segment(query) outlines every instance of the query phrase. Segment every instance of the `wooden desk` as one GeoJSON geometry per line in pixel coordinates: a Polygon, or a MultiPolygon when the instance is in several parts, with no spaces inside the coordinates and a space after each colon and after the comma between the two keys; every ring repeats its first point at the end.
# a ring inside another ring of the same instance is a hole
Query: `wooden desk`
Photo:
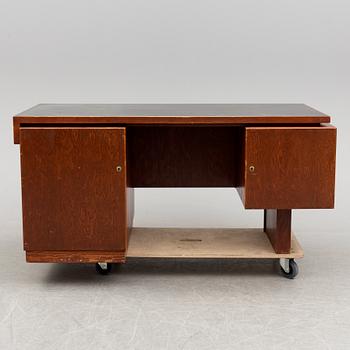
{"type": "Polygon", "coordinates": [[[330,117],[302,104],[140,104],[136,105],[58,104],[41,104],[14,116],[14,139],[21,149],[21,162],[24,248],[28,262],[125,262],[127,256],[246,257],[264,256],[293,258],[302,256],[302,251],[291,232],[291,209],[334,208],[336,128],[328,124],[330,117]],[[263,229],[257,230],[168,230],[132,229],[133,215],[133,191],[134,187],[236,187],[246,209],[264,209],[263,229]],[[253,249],[246,242],[247,236],[252,238],[253,249]]]}

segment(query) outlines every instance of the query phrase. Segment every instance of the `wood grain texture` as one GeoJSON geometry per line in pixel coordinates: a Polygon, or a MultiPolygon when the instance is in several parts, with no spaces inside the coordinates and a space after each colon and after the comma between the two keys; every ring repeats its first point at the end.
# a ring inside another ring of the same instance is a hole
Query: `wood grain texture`
{"type": "Polygon", "coordinates": [[[292,235],[291,230],[291,210],[287,209],[264,209],[264,229],[276,253],[281,254],[289,254],[291,247],[291,239],[292,235]]]}
{"type": "Polygon", "coordinates": [[[193,124],[226,125],[257,124],[288,124],[292,123],[309,124],[330,123],[330,117],[304,104],[101,104],[40,104],[15,116],[13,121],[14,125],[14,139],[16,144],[20,142],[19,128],[24,125],[30,124],[115,124],[132,125],[136,124],[149,125],[189,125],[193,124]]]}
{"type": "Polygon", "coordinates": [[[302,249],[294,236],[292,238],[290,251],[286,254],[276,253],[270,243],[265,233],[260,229],[241,229],[223,228],[225,229],[211,228],[133,228],[131,233],[129,247],[127,254],[127,259],[132,257],[157,258],[283,258],[299,258],[303,257],[303,253],[302,249]]]}
{"type": "Polygon", "coordinates": [[[121,251],[125,250],[127,241],[126,224],[126,191],[125,128],[21,128],[21,160],[24,249],[30,251],[92,250],[121,251]],[[123,171],[119,173],[115,169],[118,164],[123,165],[123,171]]]}
{"type": "Polygon", "coordinates": [[[159,127],[150,126],[146,127],[128,127],[127,133],[128,177],[128,185],[134,187],[236,187],[240,181],[240,170],[242,166],[240,158],[244,129],[237,127],[165,127],[159,127]]]}
{"type": "Polygon", "coordinates": [[[43,251],[26,251],[26,261],[32,263],[95,263],[100,262],[121,263],[125,263],[125,252],[107,251],[43,251]]]}
{"type": "Polygon", "coordinates": [[[335,170],[336,140],[336,129],[330,125],[329,127],[246,127],[244,196],[243,197],[245,208],[264,209],[316,208],[334,208],[335,170]],[[249,167],[255,167],[252,172],[249,167]]]}

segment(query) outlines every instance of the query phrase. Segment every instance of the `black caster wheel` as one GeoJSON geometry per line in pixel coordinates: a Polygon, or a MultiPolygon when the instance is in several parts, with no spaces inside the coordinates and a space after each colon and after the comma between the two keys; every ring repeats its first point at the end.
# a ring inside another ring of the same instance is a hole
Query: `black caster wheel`
{"type": "Polygon", "coordinates": [[[112,264],[110,263],[96,263],[96,265],[95,265],[97,273],[98,273],[102,275],[108,275],[110,272],[112,268],[112,264]]]}
{"type": "Polygon", "coordinates": [[[289,270],[287,273],[286,271],[281,265],[280,268],[282,276],[283,276],[289,279],[293,279],[298,275],[299,269],[297,263],[293,260],[295,259],[287,259],[289,260],[288,264],[289,266],[289,270]]]}

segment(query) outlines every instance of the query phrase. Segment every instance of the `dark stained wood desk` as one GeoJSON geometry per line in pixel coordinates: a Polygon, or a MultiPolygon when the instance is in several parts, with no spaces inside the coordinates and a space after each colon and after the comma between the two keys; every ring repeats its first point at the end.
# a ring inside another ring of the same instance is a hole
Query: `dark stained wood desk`
{"type": "MultiPolygon", "coordinates": [[[[22,188],[24,248],[28,262],[97,262],[103,272],[109,262],[124,262],[128,256],[155,257],[264,257],[293,259],[302,256],[302,251],[291,231],[291,209],[334,208],[336,128],[330,125],[330,117],[304,104],[42,104],[14,116],[14,139],[16,144],[20,144],[22,188]],[[246,209],[264,209],[263,230],[200,230],[148,229],[132,228],[133,216],[133,187],[236,187],[246,209]]],[[[289,264],[284,270],[288,274],[289,264]]]]}

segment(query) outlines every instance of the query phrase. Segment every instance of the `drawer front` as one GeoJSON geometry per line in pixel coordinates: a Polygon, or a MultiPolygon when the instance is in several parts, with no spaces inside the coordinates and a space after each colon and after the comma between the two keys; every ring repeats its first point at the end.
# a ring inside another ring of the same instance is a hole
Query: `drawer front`
{"type": "Polygon", "coordinates": [[[59,251],[86,250],[101,251],[99,250],[118,251],[126,250],[126,211],[125,207],[126,195],[125,150],[125,128],[71,127],[32,127],[20,129],[21,151],[22,195],[23,215],[24,247],[26,251],[45,251],[54,250],[59,251]]]}
{"type": "Polygon", "coordinates": [[[246,127],[245,142],[244,198],[245,208],[273,208],[277,209],[298,208],[334,208],[335,168],[336,142],[336,128],[329,126],[321,126],[319,127],[246,127]]]}

